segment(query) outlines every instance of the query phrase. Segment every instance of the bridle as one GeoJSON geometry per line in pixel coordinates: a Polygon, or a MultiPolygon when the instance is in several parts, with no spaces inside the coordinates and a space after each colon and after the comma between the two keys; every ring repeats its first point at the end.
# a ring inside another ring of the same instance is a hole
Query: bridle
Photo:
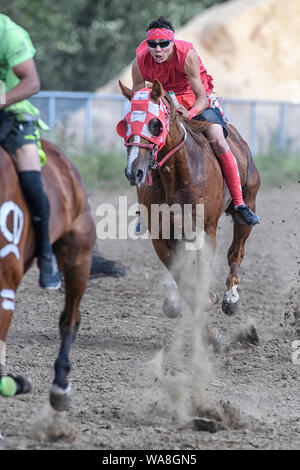
{"type": "MultiPolygon", "coordinates": [[[[125,145],[126,147],[135,146],[143,148],[147,148],[151,150],[151,154],[152,158],[149,168],[151,170],[155,170],[160,169],[169,158],[175,153],[185,144],[187,137],[186,129],[182,123],[180,124],[184,132],[184,137],[182,141],[174,148],[170,151],[167,154],[161,161],[157,161],[158,153],[158,147],[155,143],[151,143],[147,144],[148,143],[130,142],[126,142],[125,145]]],[[[163,96],[161,99],[164,106],[167,118],[168,120],[170,115],[170,111],[169,102],[168,104],[163,96]]],[[[148,178],[148,183],[152,184],[151,172],[148,178]]],[[[170,123],[168,121],[168,126],[170,123]]]]}
{"type": "Polygon", "coordinates": [[[186,130],[185,129],[182,123],[180,123],[184,131],[184,137],[182,141],[174,148],[170,151],[168,153],[162,160],[158,161],[157,160],[157,145],[155,144],[148,144],[144,143],[132,142],[125,143],[126,148],[127,147],[134,146],[138,146],[138,147],[151,149],[152,159],[151,163],[149,167],[152,169],[158,169],[176,152],[183,146],[186,140],[187,136],[186,130]]]}

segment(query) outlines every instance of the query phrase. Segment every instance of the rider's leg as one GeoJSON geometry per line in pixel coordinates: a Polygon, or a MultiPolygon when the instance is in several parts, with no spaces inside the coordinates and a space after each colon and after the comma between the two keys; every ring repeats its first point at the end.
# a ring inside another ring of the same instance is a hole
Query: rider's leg
{"type": "Polygon", "coordinates": [[[17,149],[13,155],[16,165],[19,177],[21,188],[29,208],[35,233],[36,243],[36,254],[38,258],[38,263],[40,270],[40,285],[45,288],[52,289],[56,289],[60,287],[60,277],[55,256],[53,253],[49,238],[49,222],[50,210],[48,198],[44,191],[41,176],[40,157],[38,151],[38,147],[34,144],[26,144],[17,149]]]}
{"type": "Polygon", "coordinates": [[[234,207],[248,225],[254,225],[260,222],[259,217],[251,211],[249,207],[244,203],[242,192],[239,172],[236,160],[225,139],[222,126],[216,123],[213,123],[206,132],[206,135],[209,139],[214,152],[220,163],[222,170],[225,179],[232,198],[234,207]]]}

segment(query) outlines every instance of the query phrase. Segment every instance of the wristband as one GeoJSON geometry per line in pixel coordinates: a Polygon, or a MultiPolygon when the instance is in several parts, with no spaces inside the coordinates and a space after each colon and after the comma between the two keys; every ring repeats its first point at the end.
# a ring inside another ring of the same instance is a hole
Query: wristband
{"type": "Polygon", "coordinates": [[[189,121],[194,117],[199,114],[199,110],[197,108],[193,107],[193,108],[189,110],[189,121]]]}

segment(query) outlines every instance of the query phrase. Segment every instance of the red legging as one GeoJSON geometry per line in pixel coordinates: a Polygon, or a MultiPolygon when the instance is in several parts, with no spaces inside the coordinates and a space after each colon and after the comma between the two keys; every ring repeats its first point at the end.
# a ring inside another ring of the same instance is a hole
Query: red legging
{"type": "Polygon", "coordinates": [[[233,201],[233,204],[235,207],[239,205],[244,205],[245,203],[243,199],[241,186],[239,173],[237,163],[235,158],[233,154],[230,149],[226,153],[222,155],[217,157],[221,165],[222,171],[233,201]]]}

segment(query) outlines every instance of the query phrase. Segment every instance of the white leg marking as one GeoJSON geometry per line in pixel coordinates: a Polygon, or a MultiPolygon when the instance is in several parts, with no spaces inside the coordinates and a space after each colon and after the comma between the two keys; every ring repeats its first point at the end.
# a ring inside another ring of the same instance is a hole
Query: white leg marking
{"type": "Polygon", "coordinates": [[[0,340],[0,365],[4,366],[5,365],[6,349],[6,345],[4,341],[0,340]]]}
{"type": "Polygon", "coordinates": [[[232,289],[226,292],[224,296],[224,301],[228,303],[236,303],[239,299],[239,295],[237,291],[238,287],[238,285],[233,285],[232,289]]]}
{"type": "Polygon", "coordinates": [[[13,311],[15,306],[14,302],[13,302],[9,300],[5,299],[3,300],[1,305],[4,310],[11,310],[13,311]]]}
{"type": "Polygon", "coordinates": [[[0,298],[2,298],[2,300],[1,307],[5,310],[14,310],[15,305],[13,299],[14,301],[15,296],[15,292],[13,290],[9,289],[2,289],[0,292],[0,298]]]}
{"type": "Polygon", "coordinates": [[[2,297],[6,299],[12,299],[12,301],[15,297],[15,292],[13,290],[9,289],[2,289],[0,292],[0,297],[2,297]]]}

